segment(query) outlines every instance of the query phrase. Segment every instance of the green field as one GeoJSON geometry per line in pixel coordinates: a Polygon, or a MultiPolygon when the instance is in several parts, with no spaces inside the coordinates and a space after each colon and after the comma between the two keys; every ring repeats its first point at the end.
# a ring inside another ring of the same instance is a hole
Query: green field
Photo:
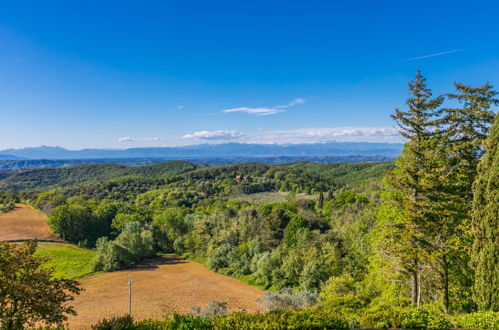
{"type": "Polygon", "coordinates": [[[46,266],[55,270],[54,276],[58,278],[74,278],[84,276],[92,273],[93,271],[91,266],[91,262],[95,255],[94,251],[85,249],[66,243],[40,243],[36,254],[48,258],[46,266]]]}

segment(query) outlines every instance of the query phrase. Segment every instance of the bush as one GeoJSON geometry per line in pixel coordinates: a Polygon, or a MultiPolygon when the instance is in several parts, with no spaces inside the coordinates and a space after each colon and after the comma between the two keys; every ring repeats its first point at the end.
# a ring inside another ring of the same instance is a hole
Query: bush
{"type": "Polygon", "coordinates": [[[96,324],[91,327],[92,329],[97,330],[123,330],[134,329],[136,328],[134,322],[133,318],[129,315],[124,315],[126,316],[115,317],[108,319],[104,319],[100,321],[96,324]]]}
{"type": "Polygon", "coordinates": [[[350,328],[351,326],[347,319],[343,316],[330,311],[320,310],[311,308],[297,311],[289,310],[276,311],[263,314],[249,314],[242,312],[223,317],[211,319],[213,326],[217,329],[341,329],[350,328]]]}
{"type": "Polygon", "coordinates": [[[197,316],[204,317],[210,317],[208,318],[220,316],[227,315],[228,310],[227,307],[228,302],[221,302],[217,300],[212,300],[207,306],[204,310],[199,306],[196,306],[192,307],[192,314],[197,316]]]}
{"type": "Polygon", "coordinates": [[[463,314],[456,316],[455,319],[456,327],[462,328],[485,329],[499,329],[499,312],[476,312],[478,313],[463,314]]]}
{"type": "Polygon", "coordinates": [[[317,292],[302,291],[300,292],[294,290],[290,288],[286,288],[278,292],[265,292],[264,296],[258,300],[258,303],[268,311],[274,311],[288,309],[302,309],[311,307],[317,303],[317,292]]]}
{"type": "Polygon", "coordinates": [[[172,318],[169,318],[163,321],[147,320],[137,321],[131,326],[128,319],[119,319],[103,320],[93,327],[93,329],[133,329],[147,330],[151,329],[155,330],[166,329],[216,329],[220,330],[245,329],[343,329],[350,328],[355,325],[348,321],[344,316],[328,310],[321,310],[312,308],[297,311],[293,310],[288,310],[276,311],[263,314],[249,314],[245,312],[239,312],[229,315],[217,316],[210,318],[202,317],[190,314],[174,314],[172,318]],[[115,326],[111,328],[108,326],[115,326]]]}
{"type": "Polygon", "coordinates": [[[401,316],[401,322],[399,327],[405,328],[432,329],[438,329],[449,328],[454,327],[452,323],[448,318],[448,317],[441,312],[427,308],[423,307],[421,308],[407,308],[402,311],[401,316]]]}
{"type": "Polygon", "coordinates": [[[454,325],[452,321],[443,313],[437,310],[427,306],[418,308],[411,307],[390,309],[391,308],[381,308],[367,313],[359,317],[359,320],[362,327],[375,328],[400,328],[423,329],[437,329],[452,328],[454,325]]]}

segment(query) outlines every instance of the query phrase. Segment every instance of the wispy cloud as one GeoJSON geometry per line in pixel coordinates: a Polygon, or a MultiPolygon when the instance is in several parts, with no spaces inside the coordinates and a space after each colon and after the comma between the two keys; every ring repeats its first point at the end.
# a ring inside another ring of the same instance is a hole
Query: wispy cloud
{"type": "Polygon", "coordinates": [[[185,108],[185,106],[183,105],[176,105],[176,106],[171,109],[174,110],[181,110],[185,108]]]}
{"type": "Polygon", "coordinates": [[[162,139],[158,137],[154,137],[138,138],[128,136],[126,137],[122,137],[117,140],[120,142],[127,142],[144,141],[161,141],[162,139]]]}
{"type": "Polygon", "coordinates": [[[465,50],[463,49],[453,49],[455,50],[451,50],[437,53],[431,54],[415,57],[405,59],[405,61],[410,61],[423,59],[428,58],[445,55],[459,52],[465,50]]]}
{"type": "Polygon", "coordinates": [[[276,108],[287,108],[302,104],[306,102],[306,100],[302,98],[297,98],[295,99],[286,105],[277,106],[276,108]]]}
{"type": "Polygon", "coordinates": [[[236,108],[221,110],[225,113],[238,112],[242,112],[254,115],[264,116],[269,115],[273,115],[281,112],[285,112],[287,110],[280,110],[282,109],[263,107],[258,108],[242,107],[238,107],[240,108],[236,108]]]}
{"type": "Polygon", "coordinates": [[[285,105],[282,105],[270,107],[241,107],[222,110],[222,112],[227,113],[237,112],[241,112],[254,115],[262,116],[273,115],[278,113],[288,111],[284,109],[305,103],[307,101],[302,98],[298,98],[285,105]]]}
{"type": "Polygon", "coordinates": [[[228,140],[237,139],[243,137],[245,134],[241,132],[233,130],[218,130],[214,131],[201,131],[190,134],[184,135],[183,138],[186,139],[191,139],[212,140],[228,140]]]}
{"type": "Polygon", "coordinates": [[[343,142],[399,142],[400,138],[399,132],[395,129],[391,127],[324,127],[322,128],[308,128],[281,130],[277,130],[263,131],[256,135],[251,137],[254,143],[275,143],[279,144],[296,143],[321,143],[334,141],[343,142]]]}
{"type": "Polygon", "coordinates": [[[201,131],[190,134],[184,135],[182,139],[203,140],[207,140],[223,142],[225,140],[236,140],[243,143],[272,144],[293,144],[308,143],[345,142],[402,142],[401,136],[395,128],[389,127],[323,127],[321,128],[306,128],[279,130],[263,130],[243,132],[232,130],[206,131],[201,131]]]}

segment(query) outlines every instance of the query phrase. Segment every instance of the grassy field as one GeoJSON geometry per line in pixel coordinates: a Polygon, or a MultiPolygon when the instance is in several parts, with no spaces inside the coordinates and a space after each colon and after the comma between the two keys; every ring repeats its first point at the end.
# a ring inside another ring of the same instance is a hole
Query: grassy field
{"type": "Polygon", "coordinates": [[[12,210],[5,213],[0,214],[0,241],[36,239],[43,240],[60,240],[56,235],[51,233],[48,226],[46,216],[41,212],[33,209],[26,205],[18,204],[15,209],[12,210]]]}
{"type": "Polygon", "coordinates": [[[96,253],[94,251],[80,248],[74,245],[63,243],[40,243],[38,248],[36,254],[48,258],[46,266],[55,270],[54,276],[58,278],[75,278],[91,274],[93,271],[91,266],[91,262],[96,253]]]}
{"type": "Polygon", "coordinates": [[[189,312],[194,305],[206,306],[211,300],[227,301],[230,310],[245,310],[249,312],[255,312],[261,310],[255,301],[263,295],[263,291],[247,285],[235,279],[212,272],[199,263],[188,261],[176,256],[163,256],[146,261],[132,269],[114,272],[95,274],[78,279],[85,290],[72,302],[78,315],[69,319],[70,329],[79,329],[88,328],[102,318],[123,315],[127,312],[128,283],[128,276],[132,275],[132,314],[135,319],[154,318],[163,318],[168,314],[175,312],[189,312]]]}

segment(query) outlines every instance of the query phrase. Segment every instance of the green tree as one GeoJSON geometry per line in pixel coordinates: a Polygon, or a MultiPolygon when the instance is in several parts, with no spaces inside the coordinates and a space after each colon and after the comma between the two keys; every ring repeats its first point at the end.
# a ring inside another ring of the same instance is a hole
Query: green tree
{"type": "Polygon", "coordinates": [[[486,152],[478,167],[478,176],[475,182],[473,191],[474,195],[472,214],[472,224],[474,240],[472,251],[472,264],[475,271],[475,280],[473,288],[473,296],[479,310],[489,310],[499,312],[499,228],[498,224],[499,218],[499,140],[499,117],[497,117],[493,126],[488,140],[486,152]]]}
{"type": "Polygon", "coordinates": [[[425,83],[426,79],[417,70],[415,80],[409,83],[409,89],[412,96],[406,101],[407,111],[397,109],[391,117],[397,122],[401,135],[408,140],[402,154],[396,161],[396,167],[388,178],[387,182],[389,188],[400,192],[401,197],[386,202],[396,204],[403,216],[403,221],[386,228],[393,229],[393,233],[405,248],[399,249],[396,253],[404,255],[399,259],[405,260],[403,267],[411,275],[412,297],[412,303],[418,306],[420,302],[420,276],[421,262],[424,258],[423,251],[425,240],[423,228],[429,220],[427,212],[429,201],[428,194],[430,181],[426,180],[431,170],[428,159],[433,150],[434,137],[438,132],[440,109],[444,99],[441,95],[432,99],[432,93],[425,83]]]}
{"type": "Polygon", "coordinates": [[[318,208],[321,209],[323,208],[324,204],[324,195],[322,191],[319,193],[318,202],[318,208]]]}
{"type": "Polygon", "coordinates": [[[456,93],[448,94],[449,99],[458,101],[461,107],[445,109],[445,121],[448,125],[448,135],[451,143],[452,161],[453,170],[455,174],[455,178],[460,180],[459,185],[455,185],[458,193],[465,198],[466,208],[470,205],[472,198],[472,185],[475,180],[477,173],[477,166],[483,154],[486,139],[487,139],[490,127],[494,121],[495,115],[491,107],[499,104],[499,100],[494,98],[499,94],[493,88],[493,86],[487,83],[482,86],[476,88],[459,83],[455,83],[456,93]]]}
{"type": "Polygon", "coordinates": [[[444,308],[448,309],[451,304],[449,300],[449,286],[453,286],[455,292],[460,295],[461,304],[471,304],[471,298],[467,298],[469,303],[465,302],[465,295],[471,296],[472,271],[469,267],[470,261],[469,249],[472,243],[470,210],[473,198],[473,192],[472,185],[476,178],[478,164],[482,156],[490,127],[494,120],[495,115],[491,108],[499,103],[495,97],[498,93],[488,83],[476,88],[457,83],[455,83],[456,92],[447,95],[450,99],[458,102],[459,106],[445,109],[445,134],[441,136],[443,143],[435,149],[440,149],[440,158],[432,173],[439,185],[432,193],[432,206],[437,206],[434,211],[431,245],[433,254],[433,259],[443,295],[444,308]]]}
{"type": "Polygon", "coordinates": [[[72,306],[66,304],[73,299],[73,294],[79,294],[80,290],[76,281],[65,279],[54,279],[51,271],[43,267],[44,259],[34,255],[37,245],[36,241],[31,241],[23,244],[0,243],[0,329],[18,329],[28,326],[32,327],[39,323],[63,325],[61,324],[67,319],[67,315],[77,315],[72,306]]]}

